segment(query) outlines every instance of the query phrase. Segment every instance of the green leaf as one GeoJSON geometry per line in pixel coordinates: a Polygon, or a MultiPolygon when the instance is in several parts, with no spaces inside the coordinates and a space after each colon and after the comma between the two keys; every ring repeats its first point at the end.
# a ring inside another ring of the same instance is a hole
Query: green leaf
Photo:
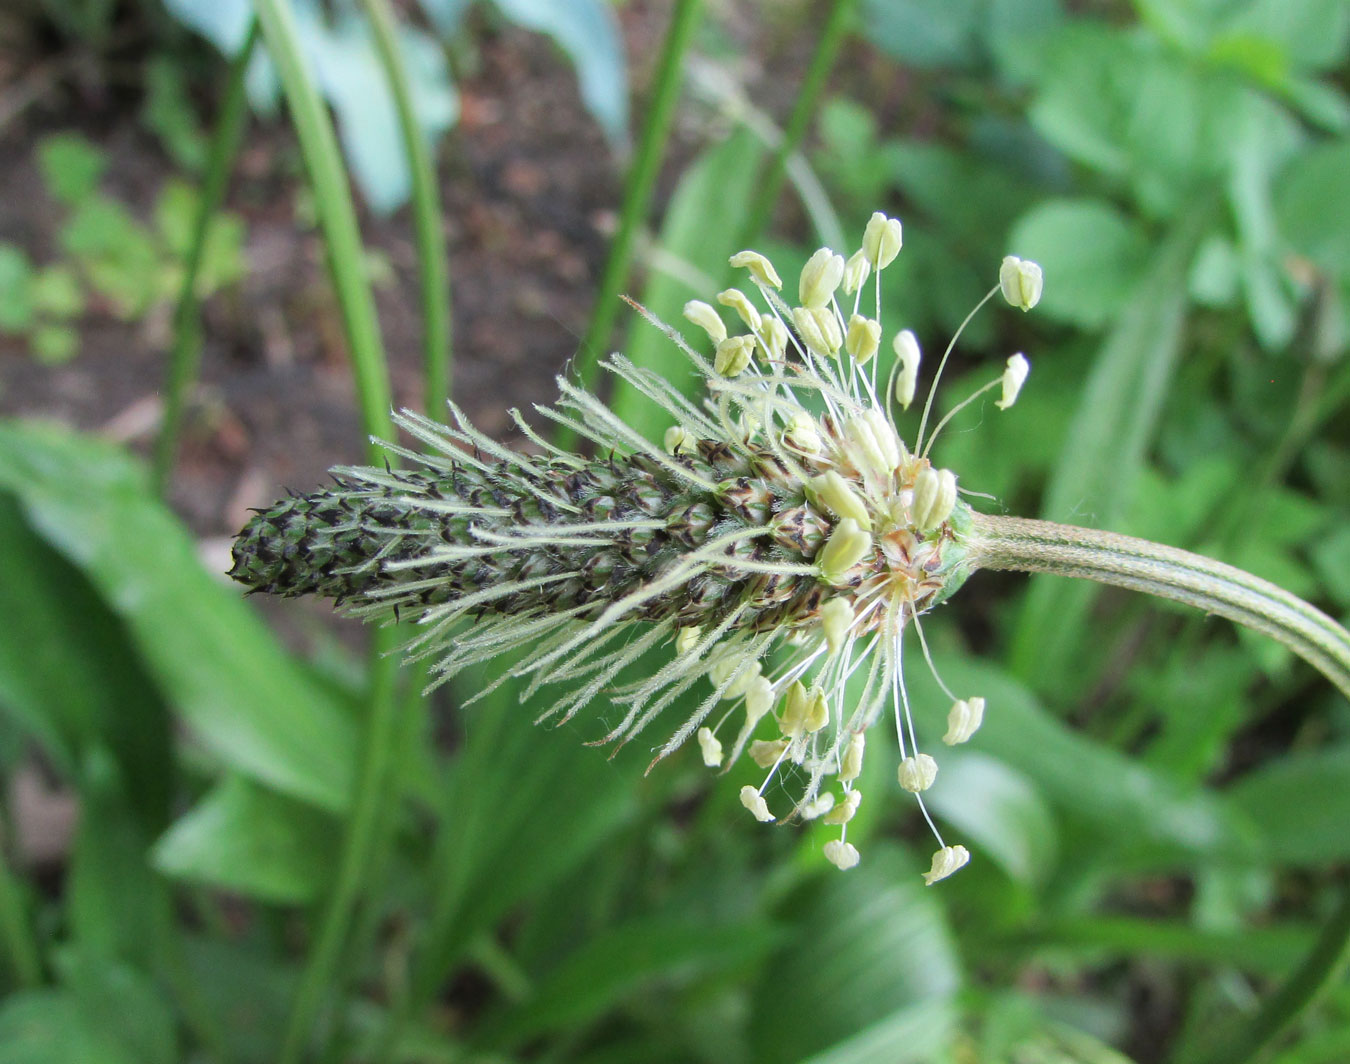
{"type": "Polygon", "coordinates": [[[77,133],[61,133],[44,138],[38,146],[38,161],[45,185],[53,196],[71,206],[75,206],[93,194],[107,165],[107,160],[103,152],[77,133]]]}
{"type": "Polygon", "coordinates": [[[14,993],[0,1007],[0,1064],[141,1064],[135,1054],[83,1013],[77,1003],[69,994],[54,989],[14,993]]]}
{"type": "Polygon", "coordinates": [[[904,65],[924,68],[971,65],[978,56],[977,41],[985,13],[979,0],[910,0],[904,4],[887,0],[865,0],[862,24],[868,38],[880,49],[904,65]]]}
{"type": "MultiPolygon", "coordinates": [[[[1186,284],[1191,258],[1207,219],[1198,211],[1159,249],[1095,360],[1041,508],[1044,517],[1112,528],[1126,512],[1180,357],[1187,300],[1186,284]]],[[[1037,676],[1043,689],[1063,693],[1080,688],[1092,679],[1079,665],[1079,641],[1087,629],[1085,620],[1097,589],[1086,582],[1055,577],[1035,577],[1016,629],[1011,659],[1017,674],[1025,678],[1037,676]]]]}
{"type": "MultiPolygon", "coordinates": [[[[882,842],[868,846],[861,865],[845,874],[826,869],[788,902],[795,930],[789,943],[768,961],[753,996],[749,1024],[750,1058],[762,1064],[808,1060],[839,1043],[873,1042],[868,1036],[898,1023],[908,1029],[911,1023],[933,1041],[919,1043],[905,1060],[933,1060],[947,1024],[927,1021],[911,1011],[918,1005],[935,1007],[938,1021],[963,980],[951,933],[937,893],[924,887],[919,870],[907,856],[882,842]]],[[[894,1041],[890,1057],[854,1053],[825,1059],[896,1061],[894,1041]]]]}
{"type": "Polygon", "coordinates": [[[126,964],[67,949],[58,955],[57,966],[62,984],[69,989],[83,1019],[127,1049],[140,1064],[174,1064],[178,1059],[173,1015],[162,995],[145,975],[126,964]]]}
{"type": "Polygon", "coordinates": [[[144,314],[154,302],[165,295],[161,252],[148,230],[137,221],[121,203],[103,196],[91,196],[80,201],[60,232],[60,241],[64,251],[77,260],[92,286],[112,303],[117,313],[127,319],[144,314]]]}
{"type": "Polygon", "coordinates": [[[1350,140],[1342,139],[1312,148],[1295,159],[1281,176],[1276,192],[1276,208],[1282,233],[1294,247],[1337,278],[1350,279],[1350,203],[1343,191],[1350,186],[1350,140]]]}
{"type": "Polygon", "coordinates": [[[278,647],[275,639],[235,594],[219,584],[201,566],[189,535],[148,489],[143,471],[115,447],[55,427],[0,423],[0,488],[15,493],[31,526],[88,578],[124,624],[152,676],[197,735],[225,764],[280,791],[331,810],[341,809],[350,797],[356,754],[355,729],[349,714],[278,647]]]}
{"type": "Polygon", "coordinates": [[[1350,819],[1350,746],[1344,745],[1308,753],[1285,753],[1281,757],[1243,778],[1227,792],[1230,801],[1250,818],[1263,833],[1264,850],[1270,862],[1320,867],[1350,857],[1350,832],[1345,831],[1350,819]]]}
{"type": "Polygon", "coordinates": [[[318,898],[332,877],[339,841],[336,823],[310,806],[263,788],[243,777],[231,774],[213,788],[195,807],[174,823],[153,849],[152,862],[164,874],[280,904],[304,904],[318,898]]]}
{"type": "Polygon", "coordinates": [[[0,641],[0,708],[17,722],[70,784],[78,783],[85,755],[96,750],[111,752],[117,760],[142,824],[156,831],[167,818],[172,782],[168,712],[121,625],[87,579],[28,526],[13,495],[0,491],[0,616],[5,617],[5,636],[0,641]]]}
{"type": "Polygon", "coordinates": [[[1052,199],[1041,202],[1017,222],[1008,241],[1009,252],[1038,262],[1045,274],[1045,288],[1039,309],[1062,320],[1088,328],[1100,327],[1126,306],[1147,262],[1147,241],[1132,221],[1106,201],[1092,199],[1052,199]]]}
{"type": "Polygon", "coordinates": [[[717,925],[682,917],[657,915],[641,917],[603,931],[565,958],[537,986],[528,999],[505,1014],[489,1029],[500,1033],[481,1036],[487,1044],[514,1046],[547,1030],[576,1029],[604,1015],[654,981],[684,983],[717,970],[741,966],[762,956],[783,936],[768,925],[740,923],[717,925]]]}
{"type": "Polygon", "coordinates": [[[33,297],[34,271],[26,252],[21,248],[5,242],[0,242],[0,332],[20,333],[26,331],[32,323],[35,311],[33,297]]]}
{"type": "Polygon", "coordinates": [[[976,751],[952,750],[942,755],[938,780],[927,796],[930,808],[972,840],[1015,881],[1031,886],[1045,881],[1055,864],[1057,856],[1057,827],[1051,811],[1033,781],[1003,761],[976,751]]]}
{"type": "Polygon", "coordinates": [[[145,94],[140,117],[145,126],[158,137],[163,147],[178,166],[192,172],[200,171],[206,163],[207,142],[193,113],[192,103],[183,74],[184,67],[165,55],[153,55],[143,69],[145,94]]]}
{"type": "Polygon", "coordinates": [[[31,292],[33,307],[38,313],[64,319],[80,315],[84,309],[84,294],[76,274],[70,267],[58,264],[41,268],[34,274],[31,292]]]}

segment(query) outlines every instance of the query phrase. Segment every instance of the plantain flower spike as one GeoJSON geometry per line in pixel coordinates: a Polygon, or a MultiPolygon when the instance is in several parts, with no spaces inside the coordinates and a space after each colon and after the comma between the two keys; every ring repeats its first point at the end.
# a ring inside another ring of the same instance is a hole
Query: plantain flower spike
{"type": "MultiPolygon", "coordinates": [[[[671,429],[657,442],[643,437],[586,388],[560,377],[560,400],[537,411],[585,441],[585,454],[555,447],[512,411],[537,453],[512,451],[474,428],[453,403],[448,425],[406,410],[395,419],[417,448],[386,445],[404,468],[340,467],[332,487],[282,501],[254,516],[235,542],[232,576],[253,590],[288,596],[319,593],[362,619],[413,622],[406,657],[427,662],[432,688],[470,666],[510,653],[512,662],[486,690],[517,676],[528,699],[552,691],[537,719],[560,725],[590,707],[608,723],[596,740],[624,744],[657,731],[653,764],[690,742],[706,766],[726,771],[744,755],[764,777],[740,790],[740,801],[757,821],[812,819],[837,835],[824,844],[825,859],[844,870],[862,859],[847,833],[860,802],[868,730],[882,725],[899,751],[899,786],[917,803],[940,848],[925,882],[947,877],[970,858],[965,848],[946,844],[922,805],[939,763],[920,749],[901,670],[906,638],[970,573],[972,515],[953,474],[927,457],[946,420],[906,441],[895,420],[914,398],[919,372],[919,344],[907,330],[882,354],[881,275],[902,250],[901,223],[878,212],[850,255],[822,247],[800,273],[798,306],[786,303],[774,264],[754,250],[731,256],[744,284],[684,305],[684,316],[697,330],[688,340],[656,319],[698,381],[702,395],[687,399],[680,376],[665,377],[613,353],[604,368],[667,411],[671,429]],[[665,663],[633,683],[619,677],[651,652],[667,654],[665,663]],[[732,336],[714,302],[731,309],[749,332],[732,336]]],[[[1025,310],[1040,296],[1039,269],[1010,257],[995,288],[1025,310]]],[[[944,741],[966,742],[981,723],[982,699],[954,704],[944,741]]],[[[1010,405],[1027,374],[1020,354],[1004,369],[1002,406],[1010,405]]]]}

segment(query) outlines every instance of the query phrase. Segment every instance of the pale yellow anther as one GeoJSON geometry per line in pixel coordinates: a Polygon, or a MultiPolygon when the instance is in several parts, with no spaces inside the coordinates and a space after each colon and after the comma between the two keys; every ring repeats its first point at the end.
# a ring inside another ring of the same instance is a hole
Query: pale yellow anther
{"type": "Polygon", "coordinates": [[[849,601],[841,596],[829,600],[821,607],[820,616],[828,650],[831,655],[839,654],[846,641],[855,618],[854,611],[849,601]]]}
{"type": "Polygon", "coordinates": [[[716,297],[719,304],[734,309],[746,326],[753,331],[757,331],[761,326],[761,314],[742,291],[733,288],[722,291],[716,297]]]}
{"type": "Polygon", "coordinates": [[[853,868],[859,863],[860,857],[859,852],[853,844],[840,840],[831,840],[823,847],[825,858],[841,870],[847,870],[853,868]]]}
{"type": "Polygon", "coordinates": [[[1004,258],[1000,266],[999,279],[1000,288],[1005,299],[1012,306],[1028,311],[1034,307],[1040,300],[1043,288],[1043,271],[1037,263],[1010,255],[1004,258]]]}
{"type": "Polygon", "coordinates": [[[983,697],[956,700],[949,711],[947,731],[942,741],[949,745],[963,743],[969,740],[982,723],[986,701],[983,697]]]}
{"type": "Polygon", "coordinates": [[[781,289],[782,282],[773,265],[769,259],[760,253],[750,250],[745,250],[732,255],[729,260],[729,264],[734,268],[745,268],[749,270],[756,280],[775,289],[781,289]]]}
{"type": "Polygon", "coordinates": [[[855,780],[859,775],[862,768],[865,745],[864,733],[858,732],[853,734],[840,759],[840,767],[837,775],[840,782],[846,783],[855,780]]]}
{"type": "Polygon", "coordinates": [[[818,430],[818,422],[804,411],[799,411],[790,418],[784,432],[784,439],[792,447],[801,453],[814,455],[820,453],[823,447],[823,442],[818,430]]]}
{"type": "Polygon", "coordinates": [[[898,779],[901,787],[910,792],[917,793],[928,789],[934,783],[938,770],[937,762],[930,755],[921,753],[903,759],[898,766],[898,779]]]}
{"type": "Polygon", "coordinates": [[[785,695],[783,712],[779,723],[782,734],[786,739],[796,739],[806,732],[806,719],[810,703],[810,696],[805,686],[799,681],[794,681],[789,687],[785,695]]]}
{"type": "Polygon", "coordinates": [[[871,271],[871,264],[863,249],[859,249],[846,262],[841,285],[843,292],[847,295],[854,295],[866,283],[871,271]]]}
{"type": "Polygon", "coordinates": [[[831,825],[843,825],[849,823],[855,815],[860,804],[862,796],[860,790],[854,788],[845,792],[842,801],[836,804],[833,809],[822,817],[822,822],[831,825]]]}
{"type": "Polygon", "coordinates": [[[848,572],[873,550],[872,537],[868,531],[863,530],[854,518],[844,518],[839,521],[819,555],[818,564],[822,578],[831,584],[841,585],[848,582],[848,572]]]}
{"type": "Polygon", "coordinates": [[[821,248],[814,253],[803,268],[799,284],[800,303],[807,308],[823,308],[828,306],[843,279],[845,263],[843,257],[828,248],[821,248]]]}
{"type": "Polygon", "coordinates": [[[701,639],[702,631],[702,626],[679,627],[676,634],[675,645],[677,653],[682,656],[691,653],[696,647],[701,639]]]}
{"type": "Polygon", "coordinates": [[[813,352],[828,357],[836,357],[843,340],[843,336],[838,319],[832,308],[824,307],[819,308],[797,307],[792,309],[793,324],[805,345],[813,352]]]}
{"type": "Polygon", "coordinates": [[[881,212],[874,212],[866,226],[863,241],[863,251],[870,263],[878,269],[883,269],[893,261],[901,249],[903,241],[902,225],[898,219],[889,218],[881,212]]]}
{"type": "Polygon", "coordinates": [[[667,429],[663,438],[664,448],[670,455],[695,453],[697,449],[697,438],[682,426],[676,425],[667,429]]]}
{"type": "Polygon", "coordinates": [[[1029,363],[1023,354],[1017,353],[1007,360],[1006,367],[1001,379],[1002,391],[1001,399],[995,402],[996,407],[1007,410],[1014,403],[1029,373],[1029,363]]]}
{"type": "Polygon", "coordinates": [[[696,737],[705,767],[717,767],[721,765],[723,754],[722,744],[715,736],[710,728],[705,726],[698,729],[696,737]]]}
{"type": "Polygon", "coordinates": [[[745,705],[748,723],[751,728],[772,709],[775,701],[775,695],[772,685],[766,677],[761,675],[756,677],[748,684],[745,694],[745,705]]]}
{"type": "Polygon", "coordinates": [[[956,477],[951,471],[927,466],[916,476],[911,514],[914,526],[919,533],[926,533],[940,526],[951,514],[957,498],[956,477]]]}
{"type": "Polygon", "coordinates": [[[831,811],[835,803],[834,795],[830,792],[824,792],[800,807],[799,814],[804,820],[814,820],[831,811]]]}
{"type": "Polygon", "coordinates": [[[811,478],[807,483],[808,494],[812,496],[840,518],[852,518],[861,528],[871,530],[871,519],[865,502],[856,489],[837,470],[829,470],[825,473],[811,478]]]}
{"type": "Polygon", "coordinates": [[[900,367],[896,378],[895,391],[895,400],[906,410],[914,400],[921,357],[919,345],[914,333],[910,330],[903,330],[895,336],[892,345],[900,367]]]}
{"type": "MultiPolygon", "coordinates": [[[[709,667],[709,678],[715,687],[719,687],[730,679],[744,663],[744,659],[734,651],[721,653],[713,659],[709,667]]],[[[729,699],[738,698],[746,692],[750,683],[761,674],[763,666],[758,660],[750,662],[730,686],[722,697],[729,699]]]]}
{"type": "Polygon", "coordinates": [[[752,761],[762,769],[769,769],[780,761],[789,744],[784,738],[776,740],[756,740],[751,743],[748,749],[748,753],[752,761]]]}
{"type": "Polygon", "coordinates": [[[761,822],[772,822],[775,818],[768,808],[765,800],[753,785],[744,785],[739,793],[741,803],[761,822]]]}
{"type": "Polygon", "coordinates": [[[930,871],[923,874],[925,884],[930,885],[948,877],[965,865],[970,860],[970,854],[964,846],[956,845],[943,847],[933,855],[930,871]]]}
{"type": "Polygon", "coordinates": [[[762,318],[758,335],[760,346],[767,360],[771,362],[781,362],[785,355],[789,338],[788,328],[775,316],[770,315],[762,318]]]}
{"type": "Polygon", "coordinates": [[[828,700],[824,692],[819,686],[815,686],[810,691],[804,719],[806,733],[815,733],[827,725],[830,717],[828,700]]]}
{"type": "Polygon", "coordinates": [[[714,344],[718,344],[727,338],[728,332],[725,325],[717,311],[710,305],[705,302],[697,300],[691,300],[684,305],[683,316],[693,324],[701,328],[707,333],[714,344]]]}
{"type": "Polygon", "coordinates": [[[879,348],[881,333],[881,327],[879,322],[861,315],[855,314],[850,317],[845,340],[845,349],[859,365],[865,365],[876,353],[879,348]]]}
{"type": "Polygon", "coordinates": [[[714,359],[714,371],[722,376],[730,378],[738,376],[751,364],[756,340],[753,336],[741,335],[725,339],[717,343],[714,359]]]}

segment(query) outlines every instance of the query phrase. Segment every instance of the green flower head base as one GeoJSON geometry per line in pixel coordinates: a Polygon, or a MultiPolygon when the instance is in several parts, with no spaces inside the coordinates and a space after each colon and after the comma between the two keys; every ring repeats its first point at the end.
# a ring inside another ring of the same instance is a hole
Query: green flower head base
{"type": "MultiPolygon", "coordinates": [[[[894,719],[898,786],[913,793],[939,844],[926,882],[947,877],[970,859],[964,847],[945,843],[922,803],[939,763],[920,748],[901,669],[909,629],[932,667],[919,618],[953,593],[970,572],[971,515],[952,472],[932,465],[931,446],[951,416],[982,393],[999,388],[998,407],[1011,407],[1029,369],[1021,355],[928,432],[933,393],[952,345],[938,364],[914,441],[901,439],[892,412],[913,402],[920,365],[919,344],[908,330],[890,338],[896,357],[888,380],[879,382],[880,275],[901,250],[901,223],[877,213],[850,259],[823,248],[804,266],[792,304],[772,263],[754,251],[731,257],[749,283],[715,296],[729,316],[704,301],[687,303],[684,314],[708,339],[695,345],[656,321],[704,380],[707,396],[692,403],[668,379],[612,354],[605,367],[669,412],[673,422],[660,446],[638,435],[592,394],[560,378],[561,400],[539,412],[594,444],[595,459],[580,457],[549,444],[513,412],[517,424],[543,456],[517,454],[476,431],[453,404],[451,427],[405,412],[396,420],[426,451],[389,447],[415,469],[337,468],[335,488],[285,500],[254,518],[236,541],[233,576],[258,591],[331,596],[356,616],[413,618],[421,630],[408,646],[410,659],[428,659],[435,682],[511,650],[520,653],[507,675],[523,678],[525,700],[547,685],[562,692],[539,719],[563,722],[594,703],[616,719],[599,742],[628,742],[688,693],[696,706],[655,750],[658,761],[693,737],[707,766],[727,768],[745,754],[764,772],[761,784],[742,787],[741,802],[758,820],[818,819],[839,828],[824,855],[843,870],[860,860],[847,829],[863,798],[858,786],[869,728],[883,716],[894,719]],[[642,680],[619,684],[620,671],[662,644],[672,648],[668,661],[642,680]]],[[[1008,257],[991,292],[1026,310],[1040,298],[1041,274],[1035,264],[1008,257]]],[[[985,700],[942,687],[952,700],[944,743],[965,743],[981,724],[985,700]]]]}

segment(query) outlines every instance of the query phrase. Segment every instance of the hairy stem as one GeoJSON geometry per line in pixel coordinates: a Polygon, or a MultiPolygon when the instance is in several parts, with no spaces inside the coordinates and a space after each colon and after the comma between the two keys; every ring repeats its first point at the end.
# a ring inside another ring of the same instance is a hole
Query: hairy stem
{"type": "Polygon", "coordinates": [[[1326,614],[1279,587],[1232,566],[1182,550],[1119,534],[1031,519],[972,514],[969,562],[972,570],[980,568],[1052,573],[1089,579],[1181,602],[1226,618],[1276,639],[1315,667],[1350,698],[1350,632],[1326,614]]]}

